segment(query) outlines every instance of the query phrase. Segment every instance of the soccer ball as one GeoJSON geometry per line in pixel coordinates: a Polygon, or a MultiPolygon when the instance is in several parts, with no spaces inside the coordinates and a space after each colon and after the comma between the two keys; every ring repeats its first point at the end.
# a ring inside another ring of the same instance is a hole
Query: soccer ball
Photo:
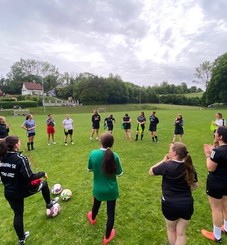
{"type": "Polygon", "coordinates": [[[72,197],[72,193],[71,190],[67,189],[64,189],[61,193],[61,198],[63,201],[67,201],[68,200],[72,197]]]}
{"type": "Polygon", "coordinates": [[[61,193],[62,192],[62,188],[61,184],[56,184],[52,187],[51,192],[52,194],[56,195],[61,193]]]}
{"type": "Polygon", "coordinates": [[[55,203],[50,209],[46,209],[46,213],[48,217],[53,218],[51,217],[56,217],[60,212],[60,207],[59,203],[55,203]]]}

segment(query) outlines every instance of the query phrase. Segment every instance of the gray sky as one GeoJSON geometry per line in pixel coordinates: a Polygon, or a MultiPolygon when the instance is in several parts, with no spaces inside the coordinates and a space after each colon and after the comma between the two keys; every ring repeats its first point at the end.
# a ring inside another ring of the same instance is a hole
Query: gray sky
{"type": "Polygon", "coordinates": [[[98,75],[107,76],[111,73],[120,75],[123,80],[146,86],[161,82],[166,80],[172,83],[186,82],[190,83],[194,78],[194,69],[201,63],[206,60],[212,61],[227,51],[227,16],[226,12],[227,6],[227,0],[88,0],[0,0],[1,11],[0,20],[0,38],[1,42],[0,49],[0,75],[4,76],[10,71],[10,67],[21,58],[26,59],[33,59],[41,61],[46,61],[58,67],[61,73],[65,72],[74,73],[88,72],[98,75]]]}

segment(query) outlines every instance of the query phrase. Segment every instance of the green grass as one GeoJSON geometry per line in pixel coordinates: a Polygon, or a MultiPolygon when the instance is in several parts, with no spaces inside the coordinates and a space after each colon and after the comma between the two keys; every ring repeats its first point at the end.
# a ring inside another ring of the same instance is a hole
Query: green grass
{"type": "MultiPolygon", "coordinates": [[[[116,230],[116,237],[111,244],[120,245],[166,245],[166,229],[160,206],[161,188],[161,178],[149,176],[148,171],[151,166],[159,161],[167,153],[173,134],[173,125],[174,119],[178,113],[182,113],[185,121],[185,134],[184,141],[187,145],[198,173],[200,188],[194,192],[195,206],[195,211],[187,231],[187,244],[194,245],[212,244],[201,236],[200,232],[201,228],[211,229],[212,225],[210,209],[205,191],[205,186],[207,173],[203,151],[203,143],[212,143],[213,137],[209,129],[210,123],[216,111],[194,107],[165,105],[125,105],[121,106],[107,106],[107,113],[101,113],[102,120],[112,111],[117,121],[114,129],[115,143],[113,148],[120,156],[124,171],[124,175],[118,179],[121,198],[117,201],[115,226],[116,230]],[[157,112],[160,122],[158,129],[159,143],[154,145],[151,141],[147,125],[143,141],[133,142],[125,141],[124,132],[121,128],[121,119],[126,111],[132,118],[132,134],[135,138],[136,118],[140,111],[144,110],[147,117],[154,108],[157,112]]],[[[57,123],[56,128],[56,145],[47,146],[47,139],[45,127],[46,116],[42,115],[42,111],[34,111],[37,128],[37,134],[35,140],[35,151],[26,152],[26,138],[25,131],[19,127],[23,123],[24,117],[6,117],[11,126],[10,134],[20,136],[22,140],[22,150],[30,159],[34,171],[43,170],[49,174],[49,185],[51,186],[55,183],[61,183],[63,187],[71,189],[73,193],[72,199],[67,202],[60,202],[61,212],[59,216],[53,219],[46,219],[44,202],[40,193],[26,199],[24,219],[25,229],[30,230],[31,234],[26,244],[38,245],[42,244],[49,245],[55,244],[62,245],[74,244],[91,245],[101,244],[105,229],[106,218],[105,203],[101,207],[95,226],[91,226],[86,219],[87,212],[91,209],[92,191],[92,174],[86,170],[88,156],[91,150],[99,147],[99,142],[89,142],[89,138],[91,126],[91,111],[95,108],[106,106],[88,106],[79,108],[46,108],[46,114],[55,112],[54,117],[57,123]],[[70,112],[75,124],[75,145],[63,146],[63,131],[61,125],[65,112],[70,112]],[[59,109],[61,114],[56,114],[59,109]]],[[[3,188],[1,184],[0,207],[1,217],[0,230],[1,244],[6,245],[16,244],[17,238],[12,225],[13,214],[3,195],[3,188]]],[[[227,238],[223,236],[223,244],[227,243],[227,238]]],[[[223,114],[227,114],[227,110],[223,110],[223,114]]],[[[101,128],[101,132],[105,131],[101,128]]]]}

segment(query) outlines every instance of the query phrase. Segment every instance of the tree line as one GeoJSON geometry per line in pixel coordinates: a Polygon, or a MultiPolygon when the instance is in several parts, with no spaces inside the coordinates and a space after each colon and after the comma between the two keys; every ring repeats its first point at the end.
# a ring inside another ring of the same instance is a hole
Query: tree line
{"type": "Polygon", "coordinates": [[[170,84],[164,80],[160,85],[156,84],[152,86],[139,86],[129,82],[125,81],[118,75],[111,74],[107,77],[98,76],[87,72],[78,74],[60,73],[57,67],[47,62],[43,62],[30,59],[21,59],[12,66],[7,76],[0,79],[0,88],[4,94],[20,94],[23,82],[37,82],[43,84],[45,93],[51,90],[55,90],[57,97],[64,99],[71,97],[75,100],[79,100],[82,104],[100,104],[145,103],[158,103],[204,105],[227,102],[227,53],[225,53],[212,62],[206,61],[195,68],[196,83],[203,83],[206,89],[201,99],[197,98],[188,98],[183,94],[201,92],[203,91],[195,86],[188,87],[183,81],[180,85],[170,84]]]}

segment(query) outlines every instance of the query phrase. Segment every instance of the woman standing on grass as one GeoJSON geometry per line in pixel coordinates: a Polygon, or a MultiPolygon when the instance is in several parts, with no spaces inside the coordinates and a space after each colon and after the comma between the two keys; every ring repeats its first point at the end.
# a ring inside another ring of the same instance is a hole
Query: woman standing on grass
{"type": "Polygon", "coordinates": [[[74,125],[73,119],[71,119],[69,114],[67,114],[66,113],[65,118],[62,123],[62,125],[64,129],[64,135],[65,133],[64,141],[66,146],[67,146],[68,134],[70,137],[71,144],[74,144],[73,138],[71,137],[73,137],[74,125]]]}
{"type": "Polygon", "coordinates": [[[118,190],[118,186],[116,176],[121,176],[123,173],[119,157],[117,153],[112,152],[110,148],[113,146],[114,140],[112,134],[104,133],[101,137],[101,148],[97,150],[92,151],[89,158],[88,165],[88,170],[93,172],[94,177],[93,182],[93,192],[94,200],[92,210],[87,215],[89,221],[93,226],[96,222],[96,218],[102,201],[107,201],[107,215],[106,232],[104,237],[103,244],[107,244],[114,238],[115,234],[114,224],[115,214],[115,209],[116,201],[119,196],[118,190]]]}
{"type": "Polygon", "coordinates": [[[194,210],[193,205],[193,199],[192,195],[191,190],[197,187],[197,175],[194,168],[191,157],[188,152],[186,147],[182,142],[177,142],[170,145],[169,153],[164,157],[164,159],[149,169],[149,174],[153,176],[156,175],[162,175],[162,212],[165,218],[167,228],[168,242],[169,245],[186,245],[186,234],[185,236],[187,225],[188,225],[194,210]]]}
{"type": "Polygon", "coordinates": [[[215,135],[215,140],[219,146],[215,148],[213,146],[206,144],[204,146],[204,151],[206,158],[206,165],[209,172],[208,174],[207,181],[206,192],[208,196],[212,212],[213,226],[213,231],[211,232],[205,230],[201,230],[202,235],[208,239],[215,241],[222,244],[221,233],[227,233],[227,172],[227,127],[221,126],[216,129],[215,135]],[[223,223],[223,218],[224,220],[224,226],[223,223]]]}
{"type": "Polygon", "coordinates": [[[105,118],[104,121],[104,128],[106,128],[107,126],[108,131],[112,134],[114,123],[115,125],[115,117],[114,119],[112,114],[110,114],[109,117],[105,118]]]}
{"type": "Polygon", "coordinates": [[[21,126],[23,128],[27,131],[27,135],[28,139],[27,146],[28,151],[33,150],[34,150],[34,141],[36,125],[34,118],[33,120],[33,116],[34,115],[30,114],[26,116],[26,120],[25,121],[21,126]],[[31,145],[31,149],[30,147],[31,145]]]}
{"type": "Polygon", "coordinates": [[[156,113],[157,112],[153,111],[149,119],[150,119],[150,124],[149,129],[150,133],[151,131],[152,141],[157,143],[158,142],[157,131],[156,133],[157,129],[157,126],[159,122],[159,120],[157,116],[156,117],[156,113]]]}
{"type": "Polygon", "coordinates": [[[9,126],[10,128],[9,124],[6,123],[6,121],[5,117],[1,116],[0,117],[0,142],[6,137],[8,136],[9,130],[9,126]]]}
{"type": "Polygon", "coordinates": [[[92,142],[93,136],[96,131],[96,141],[100,140],[99,139],[98,134],[99,131],[101,118],[100,115],[99,115],[97,110],[94,110],[91,120],[92,122],[92,129],[90,137],[90,142],[92,142]]]}
{"type": "Polygon", "coordinates": [[[176,117],[174,125],[175,127],[174,136],[172,142],[175,142],[177,136],[179,136],[181,142],[183,137],[184,132],[183,125],[183,118],[181,114],[178,114],[177,119],[176,117]]]}
{"type": "Polygon", "coordinates": [[[137,117],[137,126],[136,137],[135,141],[139,140],[138,139],[138,136],[140,132],[141,134],[141,141],[143,138],[145,128],[146,118],[144,112],[140,112],[142,113],[137,117]]]}
{"type": "Polygon", "coordinates": [[[48,145],[50,145],[50,138],[52,138],[52,143],[55,144],[56,144],[55,139],[54,141],[55,127],[55,122],[52,116],[52,114],[48,114],[48,117],[46,121],[47,128],[48,140],[48,145]]]}
{"type": "Polygon", "coordinates": [[[6,199],[14,212],[14,228],[17,234],[19,241],[19,245],[23,245],[30,233],[28,231],[24,232],[23,216],[24,208],[24,198],[28,197],[41,191],[46,204],[46,208],[50,208],[57,202],[59,198],[52,200],[50,198],[50,193],[48,185],[44,179],[43,181],[39,178],[48,178],[47,174],[44,172],[33,173],[30,167],[30,165],[27,157],[23,156],[19,151],[20,149],[21,143],[18,137],[14,136],[8,136],[0,145],[0,173],[4,187],[4,194],[6,199]]]}
{"type": "Polygon", "coordinates": [[[122,120],[122,124],[125,131],[126,139],[130,140],[130,141],[132,140],[131,133],[131,119],[127,113],[126,113],[122,120]]]}

